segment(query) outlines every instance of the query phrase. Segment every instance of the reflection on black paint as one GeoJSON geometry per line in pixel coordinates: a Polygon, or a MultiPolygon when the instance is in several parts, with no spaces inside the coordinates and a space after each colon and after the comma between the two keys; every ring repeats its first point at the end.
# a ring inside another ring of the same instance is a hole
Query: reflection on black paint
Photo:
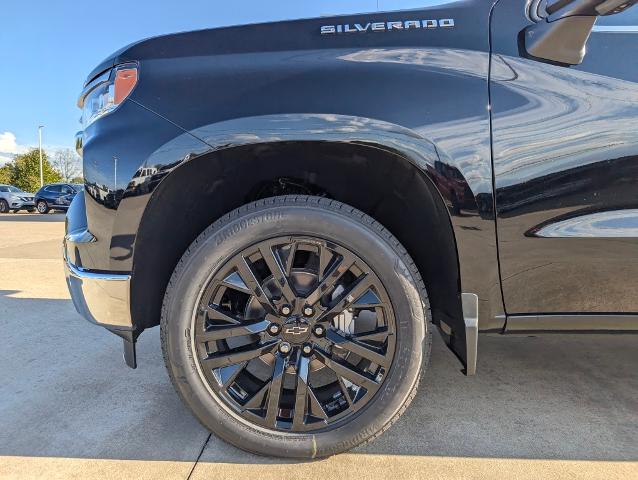
{"type": "Polygon", "coordinates": [[[515,37],[529,22],[513,2],[501,2],[496,7],[493,20],[493,55],[491,82],[494,169],[496,185],[497,222],[501,271],[507,313],[562,312],[638,312],[638,296],[633,286],[638,272],[638,241],[634,212],[638,204],[638,63],[629,61],[628,40],[635,44],[636,36],[629,34],[602,35],[594,32],[590,38],[584,64],[574,68],[555,66],[520,58],[515,37]]]}

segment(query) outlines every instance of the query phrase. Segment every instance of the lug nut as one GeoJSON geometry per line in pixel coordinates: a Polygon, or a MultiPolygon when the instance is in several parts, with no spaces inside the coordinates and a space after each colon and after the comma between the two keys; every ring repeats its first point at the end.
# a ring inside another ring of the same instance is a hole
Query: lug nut
{"type": "Polygon", "coordinates": [[[277,323],[272,323],[268,328],[268,332],[272,335],[276,335],[279,333],[281,328],[280,325],[276,324],[277,323]]]}
{"type": "Polygon", "coordinates": [[[313,330],[314,334],[317,336],[322,336],[325,332],[325,330],[323,326],[321,325],[316,325],[313,330]]]}
{"type": "Polygon", "coordinates": [[[287,342],[283,342],[279,345],[279,349],[280,353],[285,354],[286,354],[290,353],[291,349],[291,345],[287,342]]]}
{"type": "Polygon", "coordinates": [[[305,306],[303,310],[303,314],[307,317],[309,317],[313,315],[314,313],[314,311],[312,307],[310,306],[305,306]]]}
{"type": "Polygon", "coordinates": [[[302,351],[305,355],[309,355],[312,351],[312,349],[311,345],[307,344],[306,344],[302,347],[302,351]]]}
{"type": "Polygon", "coordinates": [[[292,311],[290,306],[286,305],[284,305],[281,309],[281,314],[286,316],[290,315],[291,311],[292,311]]]}

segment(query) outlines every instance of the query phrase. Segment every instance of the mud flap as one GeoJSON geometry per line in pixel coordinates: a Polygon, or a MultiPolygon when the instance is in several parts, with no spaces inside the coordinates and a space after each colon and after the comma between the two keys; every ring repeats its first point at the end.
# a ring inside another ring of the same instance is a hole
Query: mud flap
{"type": "Polygon", "coordinates": [[[137,369],[136,348],[136,341],[141,332],[137,330],[128,330],[109,328],[110,331],[123,339],[123,358],[127,366],[133,369],[137,369]]]}
{"type": "Polygon", "coordinates": [[[136,355],[136,340],[128,341],[127,339],[123,339],[123,357],[126,365],[135,370],[137,366],[136,355]]]}
{"type": "Polygon", "coordinates": [[[442,319],[439,323],[439,329],[446,344],[461,362],[464,368],[464,373],[469,376],[476,374],[478,339],[478,295],[470,293],[462,293],[462,305],[463,315],[462,322],[458,319],[449,318],[442,319]]]}

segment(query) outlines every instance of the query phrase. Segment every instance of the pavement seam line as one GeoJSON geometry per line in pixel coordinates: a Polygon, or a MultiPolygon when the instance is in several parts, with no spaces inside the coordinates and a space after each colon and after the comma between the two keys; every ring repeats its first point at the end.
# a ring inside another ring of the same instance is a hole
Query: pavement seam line
{"type": "Polygon", "coordinates": [[[202,446],[198,455],[189,473],[186,478],[186,480],[190,480],[191,477],[203,453],[212,435],[210,432],[202,446]]]}

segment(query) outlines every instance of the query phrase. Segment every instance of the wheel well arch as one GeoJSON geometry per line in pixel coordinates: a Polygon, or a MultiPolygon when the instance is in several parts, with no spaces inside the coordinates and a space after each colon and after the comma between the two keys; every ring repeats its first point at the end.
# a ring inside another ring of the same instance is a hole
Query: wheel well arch
{"type": "Polygon", "coordinates": [[[173,271],[184,252],[200,233],[218,218],[240,206],[260,198],[293,193],[302,193],[329,197],[350,205],[373,217],[393,233],[411,255],[425,282],[435,324],[448,317],[461,317],[459,264],[455,238],[449,214],[441,195],[427,174],[398,153],[371,145],[321,141],[283,141],[232,147],[203,155],[182,164],[161,181],[153,193],[145,209],[136,238],[131,283],[131,312],[134,323],[140,330],[158,325],[164,293],[173,271]]]}

